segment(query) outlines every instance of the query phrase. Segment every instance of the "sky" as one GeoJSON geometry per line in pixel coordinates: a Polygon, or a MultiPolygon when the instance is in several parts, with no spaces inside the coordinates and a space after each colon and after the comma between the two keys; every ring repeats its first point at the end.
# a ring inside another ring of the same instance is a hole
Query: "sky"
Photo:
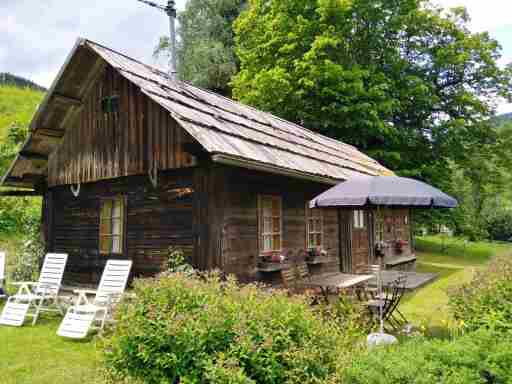
{"type": "MultiPolygon", "coordinates": [[[[78,37],[85,37],[127,54],[149,64],[161,67],[166,65],[165,60],[156,60],[152,54],[160,36],[168,34],[168,20],[166,15],[135,0],[0,0],[0,72],[8,72],[28,78],[45,87],[49,87],[78,37]]],[[[502,45],[503,53],[502,64],[512,62],[512,0],[435,0],[439,4],[446,7],[465,5],[472,19],[470,27],[475,32],[486,31],[502,45]]],[[[512,112],[512,104],[502,103],[499,107],[499,112],[512,112]]],[[[183,9],[186,0],[176,0],[178,10],[183,9]]]]}

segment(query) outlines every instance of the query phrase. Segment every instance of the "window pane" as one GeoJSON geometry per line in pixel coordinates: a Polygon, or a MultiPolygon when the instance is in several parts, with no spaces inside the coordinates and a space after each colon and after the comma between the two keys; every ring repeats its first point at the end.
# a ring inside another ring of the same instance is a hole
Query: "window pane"
{"type": "Polygon", "coordinates": [[[100,249],[102,253],[110,253],[112,248],[112,238],[110,237],[102,237],[100,241],[100,249]]]}
{"type": "Polygon", "coordinates": [[[281,215],[281,207],[280,198],[276,198],[278,197],[272,199],[272,215],[280,217],[281,215]]]}
{"type": "Polygon", "coordinates": [[[272,220],[273,224],[272,227],[272,231],[275,233],[279,233],[281,232],[280,227],[280,218],[273,218],[272,220]]]}
{"type": "Polygon", "coordinates": [[[281,248],[281,242],[280,235],[274,235],[273,238],[272,245],[272,249],[275,250],[280,250],[281,248]]]}
{"type": "Polygon", "coordinates": [[[111,234],[111,221],[108,219],[104,220],[101,220],[100,225],[100,236],[109,235],[111,234]]]}
{"type": "Polygon", "coordinates": [[[112,219],[112,234],[115,235],[121,235],[121,230],[122,226],[121,219],[112,219]]]}
{"type": "Polygon", "coordinates": [[[118,236],[116,236],[112,238],[112,252],[115,253],[120,253],[122,252],[121,241],[120,237],[118,236]]]}
{"type": "Polygon", "coordinates": [[[108,219],[111,217],[112,207],[112,201],[108,200],[110,201],[103,201],[101,205],[101,218],[104,219],[108,219]]]}
{"type": "Polygon", "coordinates": [[[121,216],[122,203],[121,200],[115,200],[113,203],[112,213],[112,217],[115,218],[120,218],[121,216]]]}
{"type": "Polygon", "coordinates": [[[264,251],[271,250],[272,248],[272,244],[271,236],[267,236],[266,234],[263,238],[263,249],[264,251]]]}
{"type": "Polygon", "coordinates": [[[272,231],[272,219],[268,217],[264,217],[263,220],[263,233],[271,233],[272,231]]]}
{"type": "Polygon", "coordinates": [[[266,197],[262,197],[261,200],[262,204],[263,212],[265,216],[270,216],[272,211],[272,201],[270,198],[266,197]]]}
{"type": "Polygon", "coordinates": [[[320,233],[319,233],[315,235],[316,237],[315,245],[317,246],[321,246],[322,244],[322,240],[321,242],[322,237],[320,233]]]}
{"type": "Polygon", "coordinates": [[[364,211],[359,211],[360,217],[360,228],[364,228],[365,226],[364,211]]]}

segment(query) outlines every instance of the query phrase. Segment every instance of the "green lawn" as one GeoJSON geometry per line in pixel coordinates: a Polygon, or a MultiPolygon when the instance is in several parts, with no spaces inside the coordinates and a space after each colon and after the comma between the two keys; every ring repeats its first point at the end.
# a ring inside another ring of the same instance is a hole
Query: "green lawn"
{"type": "MultiPolygon", "coordinates": [[[[83,383],[94,384],[103,382],[99,371],[101,367],[100,356],[97,351],[95,339],[79,342],[58,337],[56,331],[61,319],[50,314],[43,314],[36,326],[30,326],[30,318],[24,327],[18,328],[0,326],[0,384],[54,384],[83,383]]],[[[12,256],[19,243],[17,236],[2,234],[0,241],[0,249],[6,251],[8,256],[8,272],[12,267],[9,262],[13,260],[12,256]]]]}
{"type": "Polygon", "coordinates": [[[418,290],[407,295],[401,306],[401,310],[414,325],[423,325],[429,328],[445,328],[453,321],[448,309],[448,297],[447,292],[452,288],[469,281],[475,272],[484,265],[491,257],[501,254],[512,253],[512,245],[504,243],[490,243],[486,242],[466,243],[460,239],[451,239],[430,236],[419,238],[417,242],[418,256],[417,272],[434,272],[440,276],[432,283],[418,290]]]}
{"type": "Polygon", "coordinates": [[[57,319],[48,319],[48,315],[44,316],[34,327],[29,325],[19,328],[0,326],[0,371],[2,384],[37,384],[102,383],[100,355],[97,351],[95,341],[78,342],[61,338],[55,334],[59,323],[57,319]]]}
{"type": "MultiPolygon", "coordinates": [[[[101,348],[97,348],[95,338],[80,342],[60,338],[55,334],[59,323],[59,318],[52,318],[47,315],[34,327],[27,325],[21,328],[0,327],[0,371],[2,384],[20,383],[41,384],[81,383],[96,384],[103,383],[101,372],[101,348]]],[[[447,327],[450,317],[447,306],[448,297],[446,293],[449,288],[469,280],[475,271],[480,268],[494,255],[512,252],[512,245],[492,243],[470,243],[465,246],[463,242],[453,240],[445,241],[435,237],[418,238],[418,272],[437,272],[440,276],[436,281],[408,295],[400,308],[413,324],[428,326],[432,334],[441,336],[447,327]],[[442,242],[448,243],[449,247],[441,252],[442,242]]],[[[0,247],[15,247],[15,239],[0,240],[0,247]]]]}

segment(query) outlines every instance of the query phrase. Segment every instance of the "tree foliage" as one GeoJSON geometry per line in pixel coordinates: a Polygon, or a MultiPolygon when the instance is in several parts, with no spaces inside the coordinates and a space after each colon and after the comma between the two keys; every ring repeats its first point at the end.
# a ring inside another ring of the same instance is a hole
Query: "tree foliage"
{"type": "MultiPolygon", "coordinates": [[[[229,96],[231,92],[229,84],[231,77],[238,72],[238,61],[234,52],[234,33],[232,28],[234,21],[238,16],[245,3],[245,0],[191,0],[187,2],[185,10],[178,15],[179,22],[178,65],[178,75],[180,79],[188,81],[195,85],[213,90],[221,94],[229,96]]],[[[155,51],[156,56],[169,52],[169,38],[163,37],[155,51]]]]}
{"type": "Polygon", "coordinates": [[[404,174],[417,176],[430,180],[446,180],[448,160],[458,161],[473,150],[488,133],[488,126],[480,123],[494,112],[492,102],[497,96],[510,97],[510,69],[501,69],[496,62],[500,55],[500,46],[486,33],[471,33],[467,27],[469,17],[463,7],[445,11],[424,0],[398,0],[386,1],[364,0],[306,0],[299,2],[291,0],[250,0],[248,9],[236,21],[236,51],[240,60],[241,71],[233,79],[234,96],[244,102],[302,124],[316,131],[351,143],[366,151],[391,168],[404,174]]]}

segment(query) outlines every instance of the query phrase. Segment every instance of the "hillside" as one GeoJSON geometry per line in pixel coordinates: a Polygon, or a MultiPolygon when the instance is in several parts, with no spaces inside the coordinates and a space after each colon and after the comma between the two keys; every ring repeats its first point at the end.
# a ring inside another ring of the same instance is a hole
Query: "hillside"
{"type": "Polygon", "coordinates": [[[38,85],[30,80],[9,73],[0,73],[0,85],[11,85],[23,88],[27,87],[39,91],[44,92],[48,91],[43,87],[38,85]]]}
{"type": "Polygon", "coordinates": [[[6,137],[8,128],[11,124],[15,123],[21,126],[27,127],[38,105],[43,100],[44,92],[27,87],[20,87],[9,85],[0,85],[0,143],[4,142],[6,137]]]}

